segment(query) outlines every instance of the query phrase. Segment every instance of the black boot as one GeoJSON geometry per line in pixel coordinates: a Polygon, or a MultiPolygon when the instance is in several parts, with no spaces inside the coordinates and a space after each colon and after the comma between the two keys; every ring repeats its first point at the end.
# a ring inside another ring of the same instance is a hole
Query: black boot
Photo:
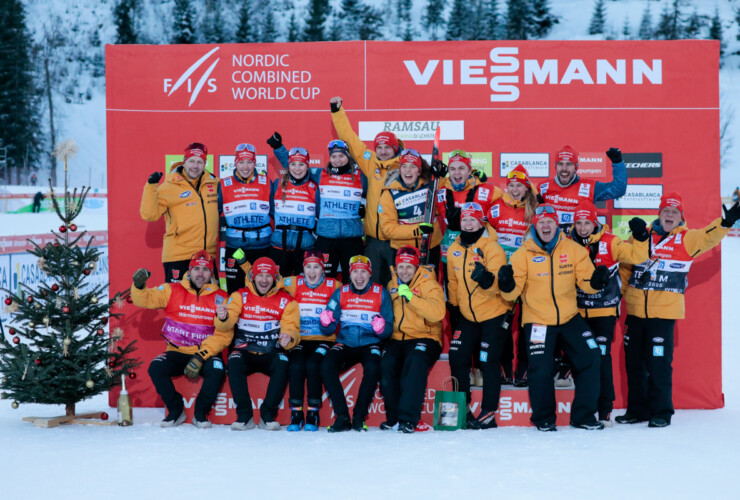
{"type": "Polygon", "coordinates": [[[319,412],[319,407],[310,407],[309,405],[307,412],[305,424],[304,429],[306,431],[317,431],[320,423],[319,412]]]}
{"type": "Polygon", "coordinates": [[[287,432],[295,432],[300,431],[303,426],[304,422],[304,415],[302,407],[291,407],[291,421],[287,428],[287,432]]]}
{"type": "Polygon", "coordinates": [[[334,424],[327,428],[328,432],[343,432],[348,431],[352,429],[352,423],[350,419],[349,415],[337,415],[334,424]]]}

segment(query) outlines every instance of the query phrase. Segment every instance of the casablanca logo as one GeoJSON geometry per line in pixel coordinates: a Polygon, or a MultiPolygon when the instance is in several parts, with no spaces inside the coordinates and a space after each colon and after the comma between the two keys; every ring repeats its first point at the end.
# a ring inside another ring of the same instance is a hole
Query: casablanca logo
{"type": "Polygon", "coordinates": [[[193,64],[178,78],[173,85],[172,79],[164,78],[164,91],[169,97],[176,91],[184,85],[186,85],[187,92],[191,94],[190,100],[188,104],[189,108],[193,104],[206,83],[207,85],[207,92],[212,93],[217,91],[216,78],[208,78],[214,70],[220,58],[216,58],[199,79],[193,88],[191,76],[221,47],[216,47],[208,52],[193,64]]]}

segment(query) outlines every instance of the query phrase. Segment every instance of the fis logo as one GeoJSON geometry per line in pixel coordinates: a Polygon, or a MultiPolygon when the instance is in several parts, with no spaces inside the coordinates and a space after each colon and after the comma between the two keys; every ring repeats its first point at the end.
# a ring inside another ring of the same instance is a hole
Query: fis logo
{"type": "Polygon", "coordinates": [[[173,85],[171,78],[165,78],[163,82],[163,90],[169,97],[184,85],[188,92],[191,96],[187,107],[189,107],[194,103],[204,86],[207,85],[206,91],[210,93],[216,92],[217,88],[215,78],[209,78],[221,58],[216,58],[205,71],[194,86],[191,77],[220,47],[217,47],[211,50],[189,67],[186,71],[182,73],[173,85]]]}

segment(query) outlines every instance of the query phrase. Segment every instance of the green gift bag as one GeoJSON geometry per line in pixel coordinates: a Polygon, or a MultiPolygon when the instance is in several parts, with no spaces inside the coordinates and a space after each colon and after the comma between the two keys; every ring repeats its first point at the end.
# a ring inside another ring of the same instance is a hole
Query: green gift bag
{"type": "Polygon", "coordinates": [[[458,380],[454,377],[447,377],[443,382],[443,389],[445,388],[448,381],[452,381],[453,391],[446,391],[444,390],[435,392],[434,409],[434,417],[433,426],[434,430],[439,430],[452,431],[460,429],[465,429],[467,412],[467,401],[466,394],[458,391],[458,380]]]}

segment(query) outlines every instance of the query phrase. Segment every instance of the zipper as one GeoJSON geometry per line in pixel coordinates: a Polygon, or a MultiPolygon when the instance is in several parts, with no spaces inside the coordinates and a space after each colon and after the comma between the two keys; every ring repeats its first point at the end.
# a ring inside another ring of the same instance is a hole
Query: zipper
{"type": "Polygon", "coordinates": [[[474,311],[472,307],[472,293],[469,288],[467,280],[466,269],[466,264],[468,252],[468,247],[465,248],[465,253],[462,267],[463,273],[463,279],[468,295],[469,307],[474,318],[474,322],[478,323],[477,318],[474,311]]]}
{"type": "Polygon", "coordinates": [[[551,292],[553,300],[554,305],[556,310],[557,325],[560,325],[559,307],[558,307],[555,295],[554,284],[554,261],[551,254],[550,256],[551,278],[551,292]]]}

